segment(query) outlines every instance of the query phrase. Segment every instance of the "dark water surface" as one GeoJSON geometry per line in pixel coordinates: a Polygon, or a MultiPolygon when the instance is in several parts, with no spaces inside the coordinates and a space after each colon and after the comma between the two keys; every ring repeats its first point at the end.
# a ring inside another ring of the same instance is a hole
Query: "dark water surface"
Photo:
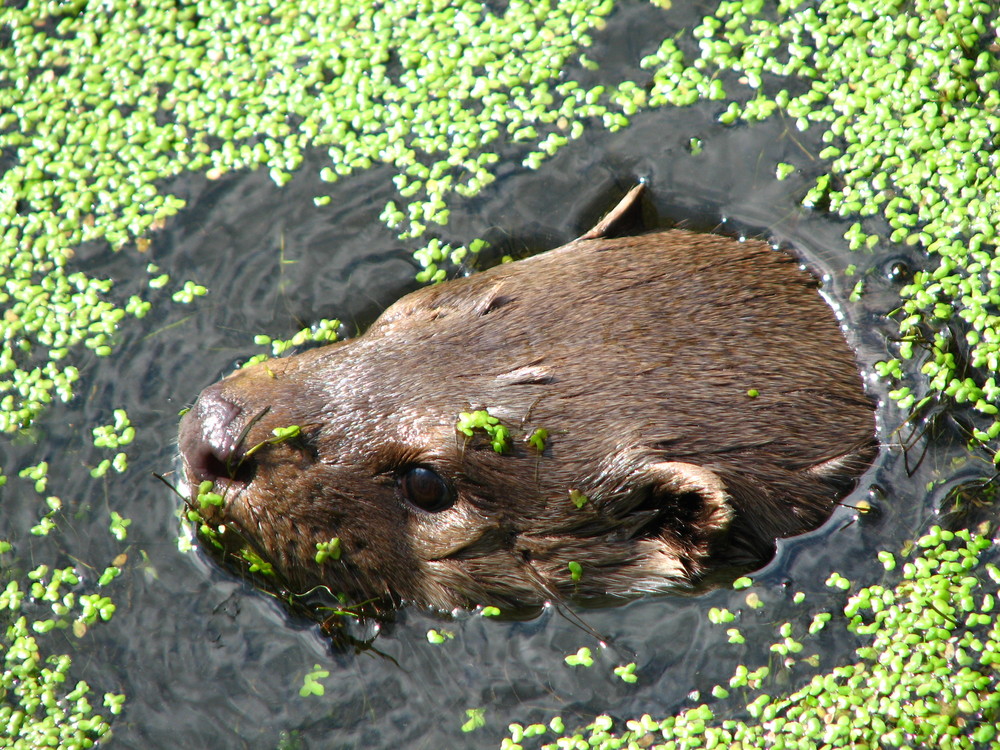
{"type": "MultiPolygon", "coordinates": [[[[193,278],[211,291],[190,305],[160,305],[158,318],[129,323],[113,356],[83,367],[88,389],[69,406],[56,406],[38,424],[39,445],[12,446],[11,466],[47,459],[75,469],[50,480],[49,493],[80,500],[67,515],[74,523],[29,547],[38,560],[103,566],[121,550],[107,532],[110,509],[132,519],[126,572],[108,591],[119,606],[115,619],[68,643],[77,675],[96,688],[128,695],[111,747],[178,747],[425,748],[497,746],[510,721],[533,722],[561,713],[569,728],[607,710],[622,718],[647,712],[662,716],[691,704],[689,694],[727,681],[737,663],[766,664],[776,622],[808,622],[812,613],[841,606],[844,597],[823,585],[832,569],[866,585],[885,575],[874,556],[878,549],[895,549],[927,528],[945,491],[971,470],[950,463],[962,451],[945,440],[912,449],[909,457],[925,456],[917,471],[908,471],[901,451],[886,449],[847,505],[869,497],[873,482],[878,513],[862,516],[845,506],[821,530],[783,544],[778,557],[759,577],[766,606],[755,613],[744,605],[746,593],[723,590],[693,598],[660,597],[613,609],[577,611],[579,617],[610,644],[590,670],[569,668],[562,657],[599,641],[553,607],[529,622],[500,622],[465,615],[452,621],[409,608],[374,643],[385,656],[333,652],[316,627],[290,618],[281,607],[195,554],[177,551],[179,500],[151,475],[175,469],[177,412],[238,362],[261,350],[251,342],[257,332],[282,338],[322,317],[337,317],[356,330],[416,284],[410,252],[377,219],[387,201],[396,198],[387,169],[375,169],[333,185],[319,182],[320,154],[282,190],[263,173],[230,175],[214,182],[194,176],[176,187],[190,208],[155,237],[147,255],[81,247],[78,264],[90,274],[123,280],[118,291],[129,295],[127,279],[141,279],[146,262],[155,262],[176,281],[193,278]],[[138,429],[127,474],[95,483],[86,472],[104,456],[91,446],[89,429],[122,405],[138,429]],[[747,645],[728,645],[724,627],[709,625],[704,613],[712,606],[744,610],[739,624],[747,645]],[[317,663],[330,671],[324,696],[299,697],[303,677],[317,663]],[[612,666],[636,660],[641,681],[630,687],[612,675],[612,666]],[[486,707],[486,728],[464,735],[465,708],[486,707]],[[441,646],[427,644],[430,627],[451,629],[457,637],[441,646]],[[331,204],[317,209],[311,199],[329,193],[331,204]],[[795,591],[806,592],[806,604],[791,604],[795,591]],[[928,481],[946,479],[929,497],[928,481]]],[[[614,134],[593,131],[533,173],[513,164],[476,199],[453,203],[447,242],[486,237],[495,244],[482,261],[557,247],[585,230],[638,179],[649,183],[646,212],[651,227],[672,225],[775,238],[832,280],[824,290],[841,313],[868,375],[873,362],[887,357],[885,341],[894,328],[881,317],[895,305],[895,285],[880,273],[898,259],[919,264],[902,249],[851,255],[841,237],[848,224],[796,205],[821,171],[819,133],[800,134],[779,118],[756,126],[725,127],[716,122],[722,103],[637,115],[631,128],[614,134]],[[860,304],[845,302],[856,279],[842,275],[848,263],[877,269],[860,304]],[[776,181],[772,167],[778,160],[814,165],[815,171],[776,181]],[[686,146],[691,136],[703,139],[704,152],[693,157],[686,146]]],[[[854,640],[832,625],[820,637],[823,670],[852,659],[854,640]]],[[[0,537],[25,530],[39,514],[34,500],[10,499],[0,526],[0,537]]],[[[771,692],[800,685],[811,672],[802,664],[790,672],[774,667],[771,692]]],[[[894,406],[880,409],[881,438],[888,443],[901,418],[894,406]]],[[[885,403],[884,387],[869,376],[872,398],[885,403]]]]}

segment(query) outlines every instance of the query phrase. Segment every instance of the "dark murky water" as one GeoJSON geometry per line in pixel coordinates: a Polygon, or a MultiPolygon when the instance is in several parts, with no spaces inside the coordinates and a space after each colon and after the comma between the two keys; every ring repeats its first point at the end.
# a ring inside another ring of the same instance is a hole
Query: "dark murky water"
{"type": "MultiPolygon", "coordinates": [[[[393,194],[388,171],[380,168],[331,186],[318,181],[319,157],[281,191],[263,173],[232,175],[213,183],[195,176],[177,187],[191,207],[155,238],[147,256],[82,247],[79,265],[90,274],[123,280],[118,290],[126,296],[152,261],[178,281],[194,278],[212,292],[189,306],[163,304],[159,319],[127,324],[114,357],[89,363],[82,374],[89,387],[70,407],[56,407],[38,424],[39,445],[12,446],[12,467],[47,459],[72,471],[51,479],[49,491],[67,500],[71,522],[49,538],[30,542],[33,557],[66,565],[80,560],[101,570],[120,550],[107,531],[110,509],[130,518],[128,566],[110,592],[120,608],[112,622],[68,643],[77,673],[99,691],[126,692],[126,711],[115,723],[114,747],[303,747],[496,747],[509,721],[542,721],[559,712],[570,727],[608,709],[623,717],[647,711],[661,716],[687,705],[689,693],[728,679],[736,663],[765,664],[776,622],[807,622],[811,614],[843,602],[822,583],[834,568],[857,582],[876,583],[884,575],[873,554],[922,533],[954,478],[927,496],[927,481],[977,471],[949,464],[962,450],[937,441],[915,472],[908,472],[900,452],[886,450],[853,499],[866,498],[873,482],[886,490],[876,513],[861,517],[845,506],[821,530],[783,544],[777,560],[759,576],[766,606],[755,614],[743,605],[746,592],[719,591],[696,598],[661,598],[577,614],[611,644],[590,670],[568,668],[562,657],[597,640],[553,608],[530,622],[500,622],[468,617],[449,622],[420,611],[407,610],[375,644],[388,657],[333,653],[314,626],[290,619],[279,606],[195,555],[176,550],[178,500],[151,475],[175,467],[177,411],[236,363],[257,351],[251,337],[263,331],[281,338],[322,317],[336,317],[353,327],[363,326],[416,283],[410,254],[376,218],[393,194]],[[140,435],[131,447],[129,474],[95,482],[85,473],[103,457],[90,444],[89,427],[107,422],[116,406],[125,406],[140,435]],[[741,607],[746,646],[729,645],[722,627],[708,625],[703,613],[713,606],[741,607]],[[323,697],[299,698],[303,675],[318,663],[331,671],[323,697]],[[466,708],[486,707],[487,727],[467,736],[460,731],[466,708]],[[613,676],[612,666],[636,660],[641,682],[629,687],[613,676]],[[429,627],[446,627],[457,637],[441,647],[427,644],[429,627]],[[316,209],[311,198],[330,193],[331,205],[316,209]],[[790,603],[795,590],[808,594],[804,605],[790,603]]],[[[833,280],[825,290],[840,309],[865,367],[884,356],[893,326],[880,317],[895,304],[894,285],[877,276],[861,304],[843,304],[855,280],[842,277],[847,263],[880,269],[896,258],[920,263],[895,247],[873,254],[849,254],[841,237],[846,223],[798,209],[797,203],[823,165],[807,157],[820,151],[819,132],[800,134],[779,119],[753,127],[724,127],[715,122],[721,104],[637,116],[632,127],[616,134],[592,132],[534,173],[511,167],[479,198],[454,204],[446,240],[462,242],[483,235],[495,243],[491,257],[556,247],[582,232],[639,178],[649,182],[647,209],[651,227],[673,224],[776,238],[833,280]],[[814,170],[778,182],[772,171],[776,161],[814,164],[814,170]],[[692,136],[704,140],[704,153],[693,157],[685,147],[692,136]]],[[[39,514],[36,498],[6,500],[0,536],[20,535],[39,514]]],[[[821,637],[824,669],[851,657],[853,645],[841,628],[829,627],[821,637]]],[[[901,418],[894,407],[882,407],[882,438],[887,441],[901,418]]],[[[805,666],[789,673],[776,670],[775,689],[804,680],[805,666]]],[[[620,20],[618,29],[640,45],[639,31],[620,20]]],[[[871,396],[884,402],[884,387],[872,380],[871,396]]]]}

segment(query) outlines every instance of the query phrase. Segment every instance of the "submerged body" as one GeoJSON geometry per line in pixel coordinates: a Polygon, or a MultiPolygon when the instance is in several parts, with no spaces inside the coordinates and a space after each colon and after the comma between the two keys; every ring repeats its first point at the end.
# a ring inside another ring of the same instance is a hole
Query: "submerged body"
{"type": "Polygon", "coordinates": [[[535,257],[420,290],[392,305],[362,337],[243,369],[205,390],[181,424],[180,447],[189,483],[212,480],[226,504],[202,511],[209,522],[229,524],[300,591],[321,584],[352,598],[418,602],[445,609],[486,604],[517,608],[555,598],[602,598],[686,588],[719,567],[760,565],[773,555],[774,540],[818,527],[868,464],[875,453],[873,411],[834,315],[817,293],[814,279],[766,244],[676,230],[616,239],[605,238],[601,225],[577,241],[535,257]],[[468,436],[455,428],[460,414],[487,409],[511,434],[502,453],[481,429],[468,436]],[[317,546],[338,538],[340,557],[316,563],[317,546]],[[273,428],[300,426],[298,438],[270,444],[273,428]],[[543,443],[528,440],[540,427],[549,434],[543,443]]]}

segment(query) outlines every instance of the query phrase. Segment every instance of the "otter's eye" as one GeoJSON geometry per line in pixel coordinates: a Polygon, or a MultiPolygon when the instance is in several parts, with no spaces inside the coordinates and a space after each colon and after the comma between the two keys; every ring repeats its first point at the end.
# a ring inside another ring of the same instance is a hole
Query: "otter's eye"
{"type": "Polygon", "coordinates": [[[410,503],[420,509],[429,512],[437,512],[445,510],[453,505],[453,498],[449,487],[445,481],[434,471],[424,467],[414,467],[402,474],[399,480],[399,487],[405,499],[410,503]]]}

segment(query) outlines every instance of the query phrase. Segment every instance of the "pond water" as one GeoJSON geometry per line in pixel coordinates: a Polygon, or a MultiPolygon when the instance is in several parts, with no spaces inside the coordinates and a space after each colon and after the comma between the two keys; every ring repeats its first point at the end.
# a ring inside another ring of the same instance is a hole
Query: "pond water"
{"type": "MultiPolygon", "coordinates": [[[[816,532],[782,543],[776,560],[756,577],[765,606],[755,612],[745,605],[746,592],[722,590],[691,598],[661,596],[602,611],[549,608],[537,619],[514,623],[464,615],[449,619],[410,607],[363,654],[333,650],[314,624],[290,617],[279,604],[211,564],[202,554],[178,551],[178,499],[152,475],[175,471],[177,414],[206,386],[255,353],[255,333],[284,337],[320,318],[337,317],[350,332],[362,329],[393,301],[417,285],[410,251],[377,219],[386,202],[395,197],[389,170],[377,168],[329,186],[318,179],[325,158],[316,154],[285,188],[277,189],[264,172],[229,175],[213,182],[196,175],[172,187],[190,207],[154,237],[148,253],[111,253],[101,246],[79,248],[77,264],[91,275],[119,279],[122,296],[150,261],[176,279],[195,279],[211,292],[190,305],[160,305],[159,315],[125,326],[114,356],[84,364],[85,392],[68,406],[54,406],[34,428],[39,443],[10,445],[10,466],[47,460],[73,469],[50,479],[50,493],[77,499],[68,517],[76,520],[45,539],[22,541],[26,559],[101,565],[121,552],[107,530],[110,509],[130,519],[125,573],[115,585],[116,616],[81,639],[66,637],[77,674],[93,686],[127,695],[126,711],[114,724],[113,747],[441,748],[497,746],[510,721],[543,721],[559,713],[570,727],[606,710],[623,717],[649,712],[662,716],[693,703],[691,694],[727,680],[736,664],[766,664],[776,622],[808,622],[812,613],[842,606],[843,595],[823,585],[832,570],[868,584],[885,576],[874,552],[899,547],[926,529],[948,490],[980,472],[963,461],[962,443],[948,434],[917,440],[907,453],[893,447],[902,418],[870,371],[872,363],[885,357],[894,326],[883,317],[895,304],[897,283],[886,272],[897,263],[919,266],[920,258],[901,248],[866,254],[850,254],[842,237],[846,223],[797,205],[823,165],[815,156],[824,144],[777,118],[757,126],[724,127],[716,121],[721,104],[637,115],[631,127],[615,134],[592,130],[534,172],[512,165],[479,197],[453,205],[446,240],[460,243],[482,236],[493,243],[480,264],[558,246],[584,231],[637,180],[647,181],[646,214],[650,228],[673,225],[775,239],[828,279],[823,291],[842,316],[879,410],[880,436],[886,447],[853,496],[816,532]],[[93,482],[87,472],[99,459],[88,429],[122,406],[139,429],[127,474],[93,482]],[[748,642],[738,647],[704,617],[711,606],[743,610],[739,624],[748,642]],[[324,696],[300,697],[303,676],[317,664],[330,671],[324,696]],[[600,640],[608,643],[591,669],[569,668],[562,659],[584,645],[597,652],[600,640]],[[874,271],[860,303],[846,301],[858,276],[844,276],[848,264],[874,271]],[[779,160],[816,165],[779,182],[772,167],[779,160]],[[625,685],[610,670],[631,660],[637,663],[638,685],[625,685]],[[464,734],[466,709],[486,707],[484,728],[464,734]],[[430,627],[452,631],[456,638],[436,647],[425,637],[430,627]],[[853,506],[870,499],[877,511],[862,515],[853,506]],[[700,155],[689,152],[693,136],[704,142],[700,155]],[[315,207],[317,195],[331,195],[330,205],[315,207]],[[806,593],[805,605],[792,604],[797,590],[806,593]]],[[[0,536],[22,536],[38,514],[37,498],[6,500],[0,536]]],[[[828,628],[820,639],[822,669],[851,658],[855,643],[841,628],[828,628]]],[[[801,685],[812,669],[802,663],[793,670],[772,669],[775,687],[801,685]]],[[[634,44],[642,44],[642,29],[627,29],[634,44]]]]}

